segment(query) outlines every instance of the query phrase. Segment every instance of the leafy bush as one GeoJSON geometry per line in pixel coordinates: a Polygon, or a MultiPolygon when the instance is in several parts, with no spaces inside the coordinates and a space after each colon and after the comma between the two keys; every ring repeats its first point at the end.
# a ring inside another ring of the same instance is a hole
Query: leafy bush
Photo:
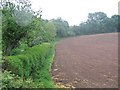
{"type": "Polygon", "coordinates": [[[45,44],[38,45],[31,48],[28,48],[25,52],[24,50],[21,54],[14,56],[9,56],[7,59],[6,63],[8,67],[9,71],[10,70],[17,75],[19,75],[21,77],[27,78],[28,76],[32,76],[34,79],[36,75],[33,74],[36,74],[38,70],[42,69],[42,68],[44,65],[45,60],[49,57],[51,53],[52,47],[49,43],[43,43],[45,44]]]}
{"type": "Polygon", "coordinates": [[[41,83],[34,82],[32,78],[28,78],[25,80],[17,75],[11,73],[11,71],[8,71],[4,70],[4,72],[2,74],[3,78],[2,83],[2,87],[1,88],[6,90],[8,88],[13,88],[11,89],[18,88],[32,88],[43,87],[43,84],[41,83]]]}
{"type": "Polygon", "coordinates": [[[18,55],[22,53],[22,52],[28,48],[27,46],[28,45],[23,42],[21,42],[19,46],[20,47],[18,47],[14,49],[10,52],[10,56],[18,55]]]}
{"type": "Polygon", "coordinates": [[[54,84],[51,79],[49,71],[52,61],[54,52],[54,45],[49,43],[44,43],[40,45],[39,45],[29,48],[28,48],[20,54],[15,56],[8,56],[6,61],[5,62],[5,66],[7,67],[7,71],[12,71],[9,73],[4,72],[9,76],[12,78],[8,79],[7,77],[7,81],[10,81],[6,83],[5,81],[6,75],[5,78],[3,79],[5,86],[6,87],[10,87],[11,89],[11,86],[15,88],[17,87],[21,88],[25,87],[29,88],[30,87],[50,88],[53,88],[54,86],[54,84]],[[32,83],[31,84],[30,86],[28,82],[32,83]],[[14,73],[14,76],[11,74],[14,73]],[[16,75],[17,76],[17,80],[16,79],[16,75]],[[15,82],[14,80],[15,80],[16,80],[15,82]],[[23,83],[20,83],[21,82],[23,83]]]}

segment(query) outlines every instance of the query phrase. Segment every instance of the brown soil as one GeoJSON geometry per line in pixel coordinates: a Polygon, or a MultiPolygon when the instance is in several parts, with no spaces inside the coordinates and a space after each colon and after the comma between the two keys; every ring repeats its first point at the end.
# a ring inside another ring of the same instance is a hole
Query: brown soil
{"type": "Polygon", "coordinates": [[[108,34],[104,34],[92,35],[87,35],[69,38],[61,40],[56,46],[56,53],[54,62],[51,69],[52,77],[55,83],[60,83],[65,86],[68,87],[87,88],[117,88],[118,86],[118,34],[116,33],[112,33],[108,34]]]}

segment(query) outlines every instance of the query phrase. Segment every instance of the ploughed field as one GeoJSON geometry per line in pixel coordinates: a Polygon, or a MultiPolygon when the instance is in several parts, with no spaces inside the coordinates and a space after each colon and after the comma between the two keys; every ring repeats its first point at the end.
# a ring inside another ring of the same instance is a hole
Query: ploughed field
{"type": "Polygon", "coordinates": [[[53,65],[52,66],[51,71],[52,77],[55,83],[61,84],[67,87],[87,88],[117,88],[118,86],[118,33],[108,33],[110,34],[106,34],[88,35],[80,36],[76,37],[72,37],[64,39],[61,40],[56,46],[56,52],[53,65]]]}

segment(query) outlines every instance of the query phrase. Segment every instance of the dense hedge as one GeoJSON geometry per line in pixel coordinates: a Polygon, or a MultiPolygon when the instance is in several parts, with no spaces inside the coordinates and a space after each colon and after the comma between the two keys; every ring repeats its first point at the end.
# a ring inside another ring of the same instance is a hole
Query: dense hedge
{"type": "Polygon", "coordinates": [[[6,70],[3,71],[2,88],[6,89],[7,88],[55,88],[56,86],[53,82],[51,78],[49,70],[51,66],[51,64],[53,60],[55,51],[54,50],[54,43],[44,43],[40,45],[39,45],[29,48],[28,48],[20,54],[20,53],[16,55],[10,56],[8,56],[3,65],[6,67],[6,70]]]}
{"type": "Polygon", "coordinates": [[[21,54],[14,56],[10,56],[8,57],[6,62],[5,64],[10,71],[13,71],[11,72],[19,76],[24,78],[25,79],[30,76],[34,79],[40,74],[40,70],[44,68],[45,65],[44,64],[51,54],[52,54],[53,50],[53,45],[52,45],[48,43],[43,43],[45,44],[38,45],[31,48],[29,48],[21,54]]]}

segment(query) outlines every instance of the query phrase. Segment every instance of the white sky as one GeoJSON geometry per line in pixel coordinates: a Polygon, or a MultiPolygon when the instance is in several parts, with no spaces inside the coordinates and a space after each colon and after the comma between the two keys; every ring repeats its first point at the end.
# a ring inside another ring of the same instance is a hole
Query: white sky
{"type": "Polygon", "coordinates": [[[88,13],[92,13],[102,11],[100,12],[105,12],[108,16],[109,17],[110,17],[115,14],[118,14],[118,1],[120,0],[31,0],[32,2],[32,8],[37,11],[38,10],[41,8],[42,10],[42,17],[43,19],[47,19],[49,20],[55,18],[60,17],[65,20],[71,25],[79,25],[83,20],[83,22],[87,20],[88,13]]]}

